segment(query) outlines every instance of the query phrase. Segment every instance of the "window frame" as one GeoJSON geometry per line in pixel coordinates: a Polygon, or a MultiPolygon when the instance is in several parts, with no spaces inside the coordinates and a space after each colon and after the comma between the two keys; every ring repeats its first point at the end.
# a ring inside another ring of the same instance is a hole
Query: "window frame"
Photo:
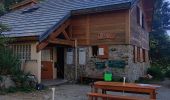
{"type": "Polygon", "coordinates": [[[10,45],[10,47],[14,55],[15,55],[21,60],[31,60],[31,44],[14,44],[10,45]]]}

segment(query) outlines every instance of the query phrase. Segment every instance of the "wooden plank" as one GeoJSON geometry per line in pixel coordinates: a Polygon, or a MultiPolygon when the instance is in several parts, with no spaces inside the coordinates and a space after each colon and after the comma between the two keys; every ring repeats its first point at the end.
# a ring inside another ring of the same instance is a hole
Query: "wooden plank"
{"type": "Polygon", "coordinates": [[[94,87],[96,91],[95,90],[96,94],[98,92],[97,90],[99,89],[111,91],[122,91],[124,90],[125,92],[140,93],[144,94],[148,94],[150,95],[150,99],[156,99],[156,90],[158,87],[158,85],[147,86],[143,86],[138,84],[132,83],[127,83],[124,85],[120,82],[110,82],[98,81],[100,82],[96,82],[94,83],[94,87]]]}
{"type": "Polygon", "coordinates": [[[89,15],[87,15],[86,18],[86,33],[87,45],[91,44],[90,43],[90,38],[89,40],[90,36],[90,28],[89,19],[89,15]]]}
{"type": "Polygon", "coordinates": [[[61,32],[65,31],[65,30],[70,24],[70,20],[67,21],[63,24],[59,27],[61,28],[55,29],[57,30],[53,32],[49,37],[51,39],[53,39],[57,37],[61,32]]]}
{"type": "Polygon", "coordinates": [[[37,47],[37,52],[38,52],[47,46],[49,43],[47,40],[44,40],[44,41],[38,44],[37,47]]]}
{"type": "Polygon", "coordinates": [[[49,43],[56,44],[66,45],[70,46],[74,46],[74,41],[61,39],[54,39],[52,40],[48,40],[49,43]]]}
{"type": "MultiPolygon", "coordinates": [[[[62,33],[63,33],[66,38],[66,39],[70,40],[69,36],[68,35],[65,31],[65,30],[70,24],[70,20],[67,21],[63,24],[57,29],[55,30],[57,31],[55,31],[51,34],[50,35],[47,39],[41,42],[37,45],[37,51],[39,51],[46,47],[46,46],[50,43],[48,42],[52,40],[52,44],[54,42],[55,44],[55,41],[53,41],[56,37],[62,33]]],[[[67,41],[65,41],[66,43],[65,44],[67,44],[72,46],[72,44],[67,41]]],[[[61,40],[60,42],[60,39],[58,43],[64,44],[64,42],[61,40]]]]}
{"type": "Polygon", "coordinates": [[[68,36],[68,32],[67,34],[65,30],[61,33],[63,33],[66,39],[70,40],[70,37],[68,36]]]}
{"type": "Polygon", "coordinates": [[[93,97],[102,98],[102,100],[154,100],[156,99],[152,99],[140,98],[136,97],[132,96],[134,97],[130,96],[126,96],[122,95],[124,96],[120,95],[112,95],[108,94],[94,93],[89,93],[87,94],[89,98],[87,99],[90,100],[94,100],[92,99],[93,97]]]}

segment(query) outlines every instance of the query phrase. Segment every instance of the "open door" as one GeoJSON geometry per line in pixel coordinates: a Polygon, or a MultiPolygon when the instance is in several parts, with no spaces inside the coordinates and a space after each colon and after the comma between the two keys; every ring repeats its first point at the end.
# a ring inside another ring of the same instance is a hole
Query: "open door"
{"type": "Polygon", "coordinates": [[[57,47],[57,66],[56,64],[57,72],[57,78],[60,79],[64,79],[64,47],[57,47]]]}

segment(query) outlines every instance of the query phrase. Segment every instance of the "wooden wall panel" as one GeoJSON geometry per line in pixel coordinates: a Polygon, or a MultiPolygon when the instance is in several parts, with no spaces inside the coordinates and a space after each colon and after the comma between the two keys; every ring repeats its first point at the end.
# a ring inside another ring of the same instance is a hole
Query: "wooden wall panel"
{"type": "Polygon", "coordinates": [[[73,39],[77,39],[78,41],[78,45],[93,45],[110,44],[126,44],[126,33],[129,32],[130,28],[128,27],[129,23],[129,18],[127,18],[127,14],[130,14],[126,12],[130,11],[128,10],[119,10],[121,11],[116,11],[100,13],[85,15],[73,16],[72,19],[71,23],[72,25],[72,29],[73,39]],[[109,39],[98,39],[98,35],[101,33],[112,34],[114,34],[114,37],[109,39]]]}
{"type": "Polygon", "coordinates": [[[90,22],[89,20],[90,26],[90,42],[92,45],[109,44],[121,44],[125,42],[125,11],[117,11],[113,12],[99,14],[95,14],[90,16],[90,22]],[[115,38],[111,39],[102,39],[100,40],[96,38],[99,33],[104,33],[115,34],[115,38]]]}
{"type": "Polygon", "coordinates": [[[73,39],[77,39],[78,41],[78,45],[87,45],[87,43],[88,39],[86,38],[88,38],[86,34],[87,34],[88,29],[87,28],[88,23],[87,22],[88,18],[87,20],[87,15],[83,15],[85,16],[75,16],[71,18],[72,32],[73,39]]]}

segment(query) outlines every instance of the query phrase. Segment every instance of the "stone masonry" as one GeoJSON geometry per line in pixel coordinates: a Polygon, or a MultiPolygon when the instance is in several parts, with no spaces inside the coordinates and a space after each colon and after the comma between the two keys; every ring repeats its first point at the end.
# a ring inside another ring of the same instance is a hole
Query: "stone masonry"
{"type": "MultiPolygon", "coordinates": [[[[91,47],[84,47],[82,48],[86,48],[86,64],[84,65],[78,65],[78,77],[83,76],[92,77],[99,76],[103,75],[104,69],[96,69],[95,61],[96,62],[101,62],[109,60],[123,60],[127,63],[126,64],[125,68],[111,68],[112,71],[114,76],[127,77],[127,78],[129,82],[133,82],[146,73],[146,71],[150,64],[149,65],[149,61],[143,62],[138,62],[134,63],[133,46],[131,45],[110,45],[109,48],[109,58],[107,59],[100,59],[96,57],[92,57],[91,51],[91,47]]],[[[65,64],[65,78],[69,80],[74,80],[75,78],[75,64],[69,65],[65,64]]]]}

